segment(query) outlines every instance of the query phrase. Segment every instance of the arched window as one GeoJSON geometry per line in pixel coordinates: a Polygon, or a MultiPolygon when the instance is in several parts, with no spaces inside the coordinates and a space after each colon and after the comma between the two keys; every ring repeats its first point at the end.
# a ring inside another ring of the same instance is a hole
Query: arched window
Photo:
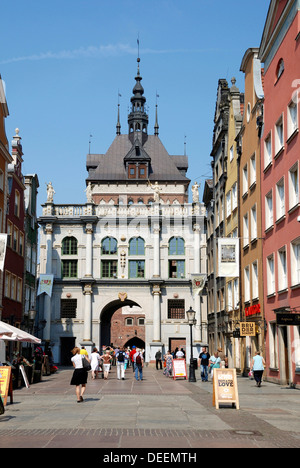
{"type": "Polygon", "coordinates": [[[281,76],[284,71],[285,67],[284,60],[281,58],[278,63],[276,71],[276,79],[278,80],[281,76]]]}
{"type": "Polygon", "coordinates": [[[185,253],[185,246],[184,239],[180,237],[172,237],[169,242],[169,255],[184,255],[185,253]]]}
{"type": "Polygon", "coordinates": [[[62,242],[62,255],[77,255],[77,239],[74,237],[65,237],[62,242]]]}
{"type": "Polygon", "coordinates": [[[139,237],[135,237],[135,238],[130,239],[129,244],[129,255],[145,255],[145,240],[139,237]]]}
{"type": "Polygon", "coordinates": [[[103,255],[112,255],[117,254],[117,240],[114,238],[110,237],[106,237],[102,242],[102,246],[101,251],[103,255]]]}

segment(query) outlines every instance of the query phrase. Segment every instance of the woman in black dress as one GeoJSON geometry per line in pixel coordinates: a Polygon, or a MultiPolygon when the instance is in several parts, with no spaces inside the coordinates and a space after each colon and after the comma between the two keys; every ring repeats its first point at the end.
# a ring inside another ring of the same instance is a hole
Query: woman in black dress
{"type": "Polygon", "coordinates": [[[86,356],[80,354],[80,348],[76,347],[71,351],[73,355],[71,359],[73,365],[75,369],[70,384],[76,386],[76,394],[78,403],[83,402],[83,395],[86,389],[88,374],[87,370],[83,367],[83,358],[90,362],[86,356]]]}

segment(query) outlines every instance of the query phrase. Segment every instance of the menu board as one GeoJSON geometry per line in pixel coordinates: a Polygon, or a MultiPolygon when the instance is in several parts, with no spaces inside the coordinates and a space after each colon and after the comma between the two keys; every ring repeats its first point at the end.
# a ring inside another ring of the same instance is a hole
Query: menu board
{"type": "Polygon", "coordinates": [[[174,359],[173,362],[173,379],[179,378],[182,377],[187,378],[186,363],[184,359],[174,359]]]}
{"type": "Polygon", "coordinates": [[[236,375],[236,369],[214,368],[213,371],[213,405],[216,406],[216,409],[219,409],[219,404],[230,404],[235,405],[236,409],[239,409],[239,402],[237,382],[236,375]]]}
{"type": "Polygon", "coordinates": [[[0,384],[1,398],[2,396],[4,407],[7,403],[7,399],[8,395],[10,396],[10,400],[11,404],[13,401],[12,382],[11,367],[9,366],[1,366],[0,369],[0,376],[1,374],[0,380],[0,384]]]}

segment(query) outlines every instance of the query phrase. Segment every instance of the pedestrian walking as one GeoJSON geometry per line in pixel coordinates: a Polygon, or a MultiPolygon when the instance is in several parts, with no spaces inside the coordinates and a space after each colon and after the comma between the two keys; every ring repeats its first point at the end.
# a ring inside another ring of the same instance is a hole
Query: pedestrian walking
{"type": "Polygon", "coordinates": [[[166,364],[166,366],[163,373],[166,377],[172,377],[173,363],[173,357],[169,349],[164,357],[166,364]]]}
{"type": "Polygon", "coordinates": [[[132,346],[132,349],[130,353],[130,360],[132,365],[133,371],[134,372],[135,372],[134,359],[135,358],[133,358],[136,352],[136,346],[132,346]]]}
{"type": "Polygon", "coordinates": [[[84,349],[86,348],[82,346],[80,350],[80,354],[83,355],[88,356],[88,353],[86,349],[84,349]]]}
{"type": "Polygon", "coordinates": [[[216,351],[213,356],[210,356],[209,363],[210,367],[211,379],[213,379],[213,370],[216,368],[220,368],[221,363],[221,359],[218,355],[218,352],[216,351]]]}
{"type": "Polygon", "coordinates": [[[103,369],[104,379],[107,380],[109,375],[110,367],[112,360],[111,352],[109,348],[107,348],[104,354],[101,356],[100,357],[103,361],[103,369]]]}
{"type": "Polygon", "coordinates": [[[207,347],[203,347],[202,350],[202,351],[199,356],[199,363],[201,378],[203,382],[207,382],[208,380],[208,371],[210,355],[208,351],[207,352],[207,347]]]}
{"type": "Polygon", "coordinates": [[[251,370],[253,371],[254,378],[256,382],[256,386],[260,387],[265,366],[265,361],[263,357],[261,356],[259,351],[258,350],[252,360],[251,366],[251,370]]]}
{"type": "Polygon", "coordinates": [[[88,372],[86,368],[84,368],[84,364],[83,359],[90,363],[88,356],[80,354],[80,348],[76,347],[71,351],[73,355],[71,359],[73,365],[75,369],[70,384],[76,386],[76,394],[78,403],[83,402],[83,396],[85,392],[86,388],[87,380],[88,376],[88,372]]]}
{"type": "Polygon", "coordinates": [[[125,356],[124,369],[126,373],[126,370],[129,364],[129,355],[130,353],[129,348],[127,349],[124,348],[125,354],[125,356]]]}
{"type": "Polygon", "coordinates": [[[176,359],[184,359],[184,353],[182,349],[177,351],[175,357],[176,355],[176,359]]]}
{"type": "Polygon", "coordinates": [[[222,348],[218,348],[218,356],[220,357],[221,361],[220,367],[221,366],[223,368],[228,368],[228,359],[225,353],[224,353],[222,348]]]}
{"type": "Polygon", "coordinates": [[[98,351],[97,348],[94,348],[92,353],[91,354],[90,358],[91,366],[91,376],[93,380],[96,379],[100,370],[100,363],[101,359],[98,351]]]}
{"type": "Polygon", "coordinates": [[[135,374],[135,378],[138,382],[140,378],[140,381],[143,380],[143,370],[144,362],[142,353],[140,349],[137,349],[136,352],[133,357],[134,361],[135,374]]]}
{"type": "Polygon", "coordinates": [[[158,366],[160,366],[160,370],[162,370],[162,354],[160,350],[158,351],[157,351],[155,356],[156,362],[156,368],[158,371],[158,366]]]}
{"type": "Polygon", "coordinates": [[[116,355],[117,369],[117,377],[119,381],[122,377],[122,380],[125,380],[125,356],[126,356],[124,348],[120,348],[122,349],[119,349],[116,355]]]}

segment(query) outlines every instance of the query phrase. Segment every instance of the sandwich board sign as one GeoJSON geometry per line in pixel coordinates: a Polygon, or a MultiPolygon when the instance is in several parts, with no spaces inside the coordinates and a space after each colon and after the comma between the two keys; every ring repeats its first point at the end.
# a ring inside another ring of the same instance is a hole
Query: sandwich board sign
{"type": "Polygon", "coordinates": [[[9,366],[1,366],[0,369],[0,391],[4,406],[6,406],[7,402],[8,394],[10,397],[10,403],[13,403],[13,397],[12,380],[11,367],[9,366]]]}
{"type": "Polygon", "coordinates": [[[175,380],[176,378],[183,377],[186,379],[187,377],[186,363],[184,359],[174,359],[173,362],[173,379],[175,380]]]}
{"type": "Polygon", "coordinates": [[[237,382],[236,373],[236,369],[214,368],[213,371],[213,404],[218,410],[220,404],[232,404],[232,408],[235,404],[236,409],[239,410],[239,400],[237,382]]]}

